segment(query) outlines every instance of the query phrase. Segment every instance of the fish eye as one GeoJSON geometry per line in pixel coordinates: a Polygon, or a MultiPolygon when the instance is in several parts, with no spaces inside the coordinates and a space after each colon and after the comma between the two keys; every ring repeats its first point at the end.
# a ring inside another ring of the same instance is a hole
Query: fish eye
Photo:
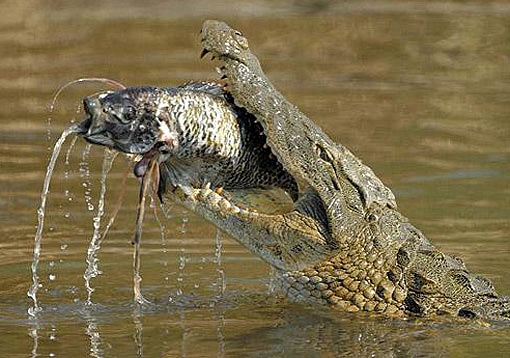
{"type": "Polygon", "coordinates": [[[124,121],[126,122],[130,122],[136,119],[136,109],[131,106],[127,106],[129,107],[125,107],[122,112],[122,116],[124,117],[124,121]]]}

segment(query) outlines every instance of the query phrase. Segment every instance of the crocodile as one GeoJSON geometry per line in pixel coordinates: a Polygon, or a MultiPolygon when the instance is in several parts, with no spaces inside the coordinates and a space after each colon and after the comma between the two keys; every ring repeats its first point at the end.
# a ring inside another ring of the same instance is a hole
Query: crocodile
{"type": "Polygon", "coordinates": [[[202,57],[209,53],[220,62],[221,84],[208,82],[192,83],[175,88],[135,87],[102,94],[97,98],[91,97],[84,99],[86,118],[80,125],[80,135],[92,143],[109,146],[123,152],[136,155],[134,170],[135,176],[144,177],[152,160],[158,160],[157,191],[161,201],[176,201],[214,224],[273,267],[279,290],[292,300],[317,303],[348,312],[366,311],[391,316],[429,316],[445,314],[469,318],[510,320],[510,298],[498,296],[490,280],[470,273],[460,258],[441,252],[397,210],[395,196],[370,169],[345,147],[334,142],[280,93],[265,75],[256,56],[252,53],[244,35],[222,22],[207,20],[201,31],[203,48],[202,57]],[[267,210],[267,192],[275,188],[287,193],[286,202],[275,209],[267,210]]]}
{"type": "Polygon", "coordinates": [[[240,243],[275,268],[283,292],[292,300],[318,303],[349,312],[366,311],[395,316],[414,316],[449,315],[471,318],[510,320],[510,298],[498,295],[490,280],[469,272],[461,258],[440,251],[404,216],[398,212],[395,196],[370,169],[345,147],[332,141],[322,130],[279,92],[265,75],[258,59],[251,51],[247,40],[242,33],[219,21],[206,20],[200,32],[203,49],[202,56],[209,54],[220,63],[219,71],[237,105],[252,114],[262,126],[268,146],[278,161],[295,180],[298,187],[298,196],[291,211],[272,215],[238,207],[228,199],[210,188],[194,188],[188,192],[178,187],[172,194],[187,207],[230,234],[240,243]]]}

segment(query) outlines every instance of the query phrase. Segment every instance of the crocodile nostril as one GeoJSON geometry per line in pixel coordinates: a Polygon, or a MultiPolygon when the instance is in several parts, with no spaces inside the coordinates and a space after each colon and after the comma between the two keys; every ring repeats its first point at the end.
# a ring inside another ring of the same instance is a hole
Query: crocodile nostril
{"type": "Polygon", "coordinates": [[[458,311],[458,316],[461,317],[472,319],[476,318],[476,313],[471,310],[466,308],[463,308],[458,311]]]}

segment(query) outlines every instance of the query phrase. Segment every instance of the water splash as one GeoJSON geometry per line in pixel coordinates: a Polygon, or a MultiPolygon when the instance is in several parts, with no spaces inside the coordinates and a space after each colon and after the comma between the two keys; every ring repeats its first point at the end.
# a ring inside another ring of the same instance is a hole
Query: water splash
{"type": "Polygon", "coordinates": [[[180,239],[180,248],[178,260],[177,290],[176,293],[177,296],[182,296],[183,292],[184,270],[186,265],[186,258],[184,242],[187,229],[186,229],[188,221],[189,221],[187,217],[183,216],[181,220],[181,224],[180,231],[181,234],[180,239]]]}
{"type": "Polygon", "coordinates": [[[66,170],[65,174],[66,178],[67,178],[69,174],[69,170],[68,168],[70,164],[70,157],[73,150],[75,146],[76,140],[77,142],[78,137],[76,136],[77,137],[73,137],[65,156],[65,162],[66,170]]]}
{"type": "Polygon", "coordinates": [[[129,172],[131,170],[129,166],[127,166],[126,169],[123,174],[121,184],[121,191],[118,198],[116,203],[112,214],[103,232],[103,237],[102,235],[101,242],[106,237],[117,216],[118,212],[119,212],[123,202],[126,193],[127,185],[126,185],[129,172]]]}
{"type": "Polygon", "coordinates": [[[97,207],[97,212],[93,219],[93,234],[88,247],[86,260],[87,266],[83,276],[87,293],[86,305],[92,305],[91,297],[95,289],[90,286],[91,279],[96,277],[101,274],[101,272],[98,267],[98,262],[97,253],[100,248],[102,236],[100,232],[101,226],[101,220],[104,214],[105,199],[106,193],[106,186],[107,176],[111,169],[118,152],[107,148],[105,150],[102,168],[102,173],[100,182],[101,186],[97,207]]]}
{"type": "Polygon", "coordinates": [[[37,273],[39,264],[41,245],[42,235],[44,227],[45,212],[50,183],[56,162],[63,144],[65,140],[70,134],[78,132],[78,126],[73,125],[62,132],[61,135],[55,144],[54,149],[48,164],[41,194],[41,202],[39,207],[37,210],[38,223],[34,240],[33,260],[31,265],[32,279],[32,284],[27,294],[33,301],[33,306],[28,309],[28,313],[30,317],[36,317],[37,315],[42,309],[39,305],[37,299],[37,292],[41,285],[39,281],[39,277],[37,273]]]}
{"type": "MultiPolygon", "coordinates": [[[[78,136],[75,136],[71,141],[65,156],[65,164],[64,179],[68,180],[69,179],[70,169],[70,156],[74,148],[78,138],[78,136]]],[[[72,195],[70,190],[66,189],[65,192],[65,196],[68,202],[73,200],[72,195]]],[[[69,212],[65,214],[66,219],[70,217],[70,214],[69,212]]]]}
{"type": "MultiPolygon", "coordinates": [[[[53,97],[52,102],[50,106],[50,114],[54,111],[56,105],[57,99],[62,92],[67,88],[75,84],[81,83],[94,82],[105,84],[115,89],[125,89],[126,86],[119,82],[111,79],[103,78],[81,78],[72,80],[63,85],[59,88],[58,88],[53,97]]],[[[50,122],[51,120],[51,116],[48,120],[50,122]]]]}
{"type": "Polygon", "coordinates": [[[89,157],[92,146],[89,142],[84,149],[82,155],[82,159],[79,165],[80,176],[83,180],[82,185],[84,188],[84,200],[88,211],[94,211],[94,205],[92,204],[91,189],[91,185],[89,163],[89,157]]]}

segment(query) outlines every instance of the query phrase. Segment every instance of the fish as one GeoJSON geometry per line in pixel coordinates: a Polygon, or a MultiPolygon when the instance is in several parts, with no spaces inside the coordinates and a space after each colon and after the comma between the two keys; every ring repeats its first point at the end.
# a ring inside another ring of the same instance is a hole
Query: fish
{"type": "Polygon", "coordinates": [[[220,190],[259,188],[280,188],[294,200],[297,198],[297,183],[278,161],[267,145],[263,129],[252,114],[235,104],[235,100],[221,84],[213,82],[191,82],[176,87],[129,87],[115,91],[109,91],[82,99],[85,117],[79,125],[78,135],[93,144],[109,147],[129,155],[134,161],[133,172],[136,177],[143,178],[148,172],[153,162],[157,163],[154,174],[159,199],[163,202],[164,194],[177,188],[199,188],[208,187],[220,190]]]}

